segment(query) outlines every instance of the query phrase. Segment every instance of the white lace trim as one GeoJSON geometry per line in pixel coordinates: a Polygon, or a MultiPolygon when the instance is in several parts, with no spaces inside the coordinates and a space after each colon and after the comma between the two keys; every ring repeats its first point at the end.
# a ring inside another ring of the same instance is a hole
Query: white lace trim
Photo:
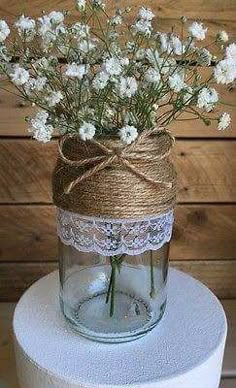
{"type": "Polygon", "coordinates": [[[170,241],[171,237],[174,217],[172,210],[158,216],[146,217],[142,219],[107,219],[95,217],[89,217],[66,211],[62,209],[58,208],[57,215],[57,232],[59,237],[64,244],[72,246],[78,250],[84,252],[95,252],[105,256],[119,255],[125,253],[129,255],[135,255],[140,254],[148,250],[156,250],[162,247],[165,243],[170,241]]]}

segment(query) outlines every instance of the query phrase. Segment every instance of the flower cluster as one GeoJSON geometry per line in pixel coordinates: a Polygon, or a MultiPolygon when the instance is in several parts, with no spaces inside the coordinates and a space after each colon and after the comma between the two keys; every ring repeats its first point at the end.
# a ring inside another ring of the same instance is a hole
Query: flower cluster
{"type": "Polygon", "coordinates": [[[215,88],[215,84],[231,85],[236,79],[236,43],[226,45],[229,39],[228,35],[224,30],[218,33],[211,45],[203,43],[207,36],[207,28],[200,22],[188,23],[185,17],[181,19],[183,33],[180,38],[174,31],[167,33],[155,30],[153,26],[154,13],[144,6],[139,9],[132,23],[128,24],[126,19],[130,9],[118,10],[108,17],[103,0],[76,0],[75,5],[78,15],[78,20],[72,24],[67,23],[67,13],[56,11],[45,14],[35,20],[23,14],[13,25],[15,40],[9,42],[10,28],[4,20],[0,20],[0,72],[14,84],[18,94],[40,109],[34,118],[29,119],[29,129],[35,139],[45,142],[50,140],[54,130],[62,134],[78,135],[84,141],[106,136],[118,136],[124,144],[131,144],[143,130],[160,126],[168,126],[173,120],[183,120],[187,115],[193,119],[202,119],[207,126],[212,120],[218,122],[218,130],[225,130],[232,122],[228,113],[216,111],[222,100],[215,88]],[[210,51],[209,46],[217,48],[216,54],[210,51]],[[19,58],[18,63],[13,64],[11,58],[19,58]],[[208,67],[208,77],[202,67],[208,67]]]}

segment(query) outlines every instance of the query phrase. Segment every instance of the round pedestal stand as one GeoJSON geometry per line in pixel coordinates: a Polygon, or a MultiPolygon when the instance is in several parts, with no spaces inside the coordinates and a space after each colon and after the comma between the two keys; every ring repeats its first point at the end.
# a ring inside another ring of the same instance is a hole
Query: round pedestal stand
{"type": "Polygon", "coordinates": [[[202,284],[188,275],[172,269],[169,274],[168,301],[164,317],[155,329],[141,339],[132,342],[119,344],[104,344],[90,341],[78,335],[70,329],[60,311],[58,298],[59,290],[58,272],[55,272],[39,280],[23,295],[16,308],[13,322],[18,375],[21,388],[218,388],[219,384],[227,329],[225,314],[217,298],[202,284]]]}

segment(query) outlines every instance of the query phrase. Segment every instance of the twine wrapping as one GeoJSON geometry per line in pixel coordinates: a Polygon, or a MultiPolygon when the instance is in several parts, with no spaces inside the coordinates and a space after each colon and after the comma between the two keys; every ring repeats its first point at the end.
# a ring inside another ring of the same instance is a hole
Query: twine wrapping
{"type": "Polygon", "coordinates": [[[104,139],[97,141],[82,142],[78,137],[63,137],[59,143],[59,157],[53,175],[53,193],[54,203],[60,208],[84,215],[113,218],[134,218],[159,214],[174,207],[176,196],[176,175],[173,165],[168,159],[174,140],[170,133],[164,130],[156,130],[145,131],[130,145],[124,147],[118,139],[104,139]]]}

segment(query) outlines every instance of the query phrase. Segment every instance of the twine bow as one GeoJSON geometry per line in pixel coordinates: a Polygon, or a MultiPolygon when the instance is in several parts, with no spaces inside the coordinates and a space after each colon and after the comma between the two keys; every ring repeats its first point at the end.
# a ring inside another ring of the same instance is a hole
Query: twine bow
{"type": "Polygon", "coordinates": [[[69,136],[65,136],[60,139],[58,145],[60,158],[67,164],[74,167],[83,167],[92,164],[96,164],[90,168],[77,178],[69,183],[64,190],[65,194],[69,194],[75,186],[86,179],[91,177],[96,174],[96,173],[117,162],[124,166],[141,179],[151,184],[169,189],[172,189],[172,183],[153,179],[144,174],[135,167],[130,161],[133,159],[141,159],[146,161],[161,160],[167,157],[170,153],[171,148],[175,140],[173,136],[166,129],[165,131],[170,137],[172,141],[171,145],[165,153],[157,155],[149,155],[148,153],[140,155],[137,152],[133,157],[131,152],[136,150],[141,141],[148,137],[155,132],[163,130],[161,129],[153,128],[155,129],[143,131],[134,142],[122,148],[109,148],[105,145],[93,139],[89,142],[95,145],[103,151],[105,155],[77,160],[69,160],[63,153],[63,145],[69,136]]]}

